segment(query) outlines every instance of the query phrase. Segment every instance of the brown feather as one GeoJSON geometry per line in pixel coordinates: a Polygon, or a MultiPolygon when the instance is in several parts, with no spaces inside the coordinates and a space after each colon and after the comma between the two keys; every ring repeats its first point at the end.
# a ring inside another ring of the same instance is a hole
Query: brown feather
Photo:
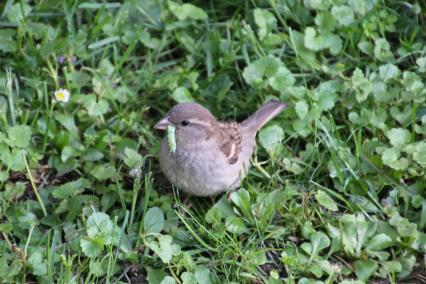
{"type": "Polygon", "coordinates": [[[219,122],[220,137],[219,142],[221,140],[220,149],[224,154],[227,158],[229,162],[229,164],[233,164],[237,162],[239,155],[241,151],[242,141],[242,134],[240,126],[237,122],[219,122]]]}
{"type": "Polygon", "coordinates": [[[282,103],[277,100],[270,100],[263,105],[254,113],[249,117],[241,123],[241,126],[246,129],[251,133],[255,135],[258,130],[265,124],[280,113],[286,108],[287,108],[287,104],[282,103]]]}

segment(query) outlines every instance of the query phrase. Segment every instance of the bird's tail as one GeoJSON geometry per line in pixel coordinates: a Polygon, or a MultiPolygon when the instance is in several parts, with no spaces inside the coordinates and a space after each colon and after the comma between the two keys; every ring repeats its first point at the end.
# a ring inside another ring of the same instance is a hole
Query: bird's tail
{"type": "Polygon", "coordinates": [[[242,127],[248,128],[251,132],[256,133],[265,124],[272,119],[287,107],[287,104],[281,102],[277,100],[271,100],[262,105],[258,110],[245,120],[241,124],[242,127]]]}

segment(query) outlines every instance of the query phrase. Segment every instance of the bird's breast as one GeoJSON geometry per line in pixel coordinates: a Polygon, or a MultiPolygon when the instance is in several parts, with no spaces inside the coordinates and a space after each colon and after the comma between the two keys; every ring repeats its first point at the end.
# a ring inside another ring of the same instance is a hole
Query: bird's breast
{"type": "Polygon", "coordinates": [[[234,189],[239,186],[240,182],[246,175],[248,170],[250,157],[252,153],[253,149],[243,149],[237,162],[231,165],[228,160],[213,141],[204,143],[202,145],[188,149],[178,146],[175,153],[171,153],[166,139],[162,141],[160,159],[160,164],[163,171],[169,181],[180,189],[191,195],[204,196],[210,195],[234,189]]]}

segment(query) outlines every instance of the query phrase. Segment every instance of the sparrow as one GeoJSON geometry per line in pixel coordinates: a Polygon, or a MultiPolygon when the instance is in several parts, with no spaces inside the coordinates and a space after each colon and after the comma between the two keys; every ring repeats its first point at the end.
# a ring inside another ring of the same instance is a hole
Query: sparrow
{"type": "Polygon", "coordinates": [[[233,121],[220,121],[207,109],[196,103],[181,103],[174,106],[154,127],[156,129],[165,130],[170,126],[175,126],[175,136],[176,148],[174,152],[170,149],[167,137],[162,140],[160,150],[159,158],[161,170],[170,182],[180,190],[190,195],[199,196],[207,196],[232,191],[240,186],[241,181],[247,174],[250,164],[250,159],[255,149],[257,132],[269,121],[285,109],[287,105],[277,100],[270,100],[245,120],[240,123],[233,121]]]}

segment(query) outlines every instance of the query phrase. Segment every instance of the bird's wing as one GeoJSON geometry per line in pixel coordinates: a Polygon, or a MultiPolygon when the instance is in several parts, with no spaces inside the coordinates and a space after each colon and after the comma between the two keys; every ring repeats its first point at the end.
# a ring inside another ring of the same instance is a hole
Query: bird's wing
{"type": "Polygon", "coordinates": [[[235,122],[219,122],[220,135],[219,139],[220,143],[220,149],[224,154],[228,160],[229,164],[233,164],[237,162],[242,146],[242,132],[239,123],[235,122]]]}

